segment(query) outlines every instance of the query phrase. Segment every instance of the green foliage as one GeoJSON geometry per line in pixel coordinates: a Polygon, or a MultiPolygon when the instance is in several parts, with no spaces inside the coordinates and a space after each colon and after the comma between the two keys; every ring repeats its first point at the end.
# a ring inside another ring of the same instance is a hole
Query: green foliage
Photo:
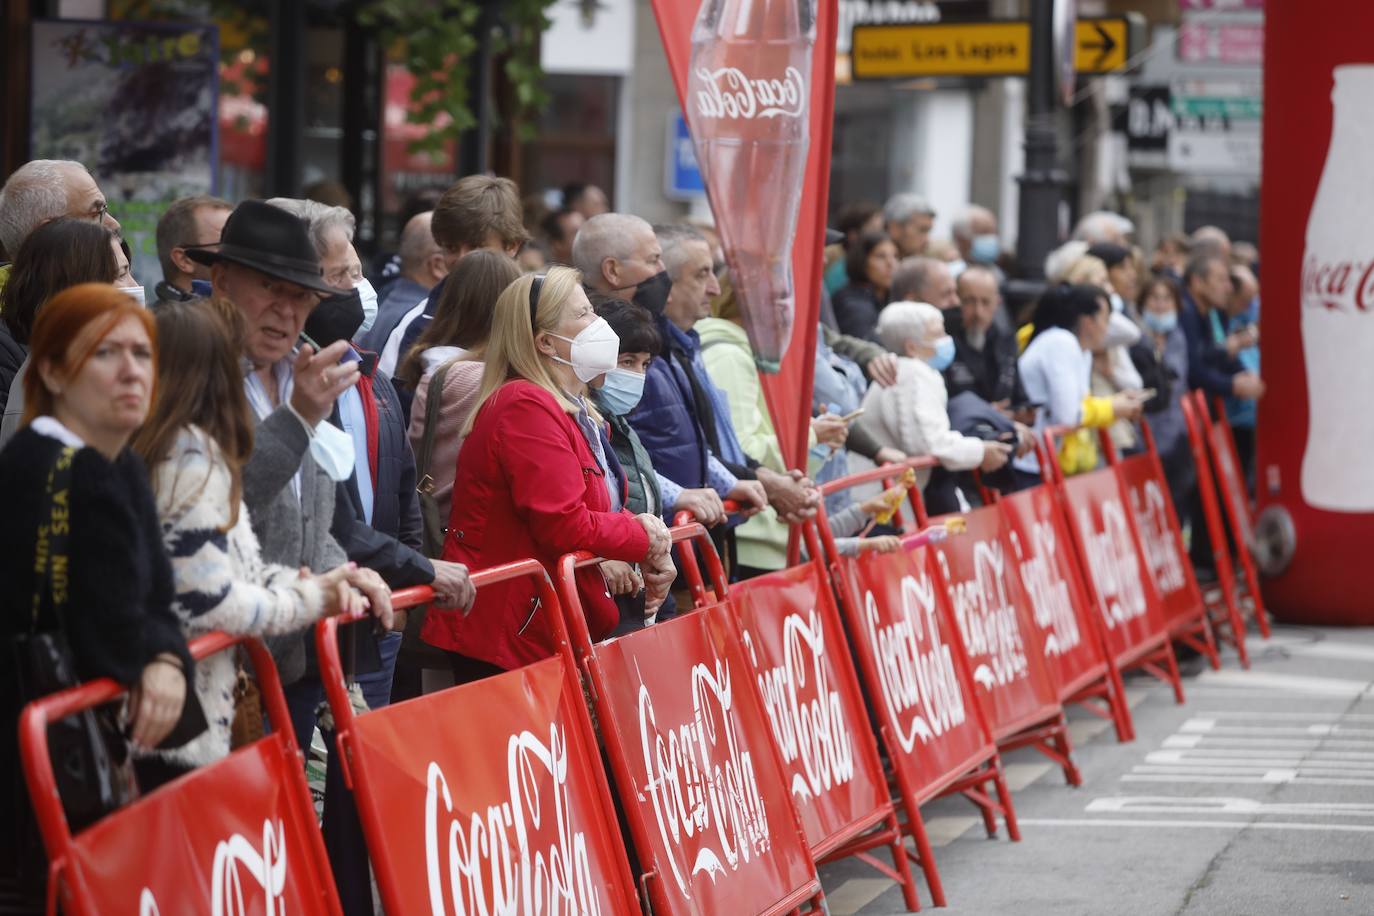
{"type": "Polygon", "coordinates": [[[556,0],[509,0],[493,5],[497,20],[488,34],[478,34],[483,0],[368,0],[357,7],[357,21],[365,27],[376,29],[383,43],[402,61],[415,79],[407,119],[426,128],[426,134],[410,144],[411,152],[441,157],[450,141],[477,125],[468,91],[470,71],[484,42],[494,56],[505,55],[504,71],[513,88],[515,105],[514,119],[523,136],[533,128],[529,121],[549,104],[539,60],[539,39],[550,23],[546,13],[556,0]]]}

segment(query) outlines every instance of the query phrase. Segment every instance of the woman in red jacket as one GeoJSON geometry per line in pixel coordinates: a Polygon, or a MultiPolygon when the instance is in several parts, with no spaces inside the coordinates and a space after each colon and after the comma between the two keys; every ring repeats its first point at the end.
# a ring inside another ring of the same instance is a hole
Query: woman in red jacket
{"type": "MultiPolygon", "coordinates": [[[[626,491],[623,473],[607,440],[602,421],[585,397],[588,384],[600,386],[607,371],[617,366],[619,340],[592,308],[573,269],[553,266],[546,274],[519,278],[504,291],[496,304],[480,390],[459,456],[443,559],[461,562],[475,570],[534,556],[552,573],[561,554],[584,549],[608,559],[644,565],[644,577],[660,602],[673,576],[668,531],[657,515],[633,515],[623,508],[626,491]]],[[[424,641],[453,653],[455,674],[460,683],[514,668],[553,654],[551,627],[530,580],[521,579],[482,588],[469,615],[432,608],[421,631],[424,641]]],[[[618,621],[618,610],[602,571],[592,566],[578,571],[577,584],[593,639],[609,636],[618,621]]]]}

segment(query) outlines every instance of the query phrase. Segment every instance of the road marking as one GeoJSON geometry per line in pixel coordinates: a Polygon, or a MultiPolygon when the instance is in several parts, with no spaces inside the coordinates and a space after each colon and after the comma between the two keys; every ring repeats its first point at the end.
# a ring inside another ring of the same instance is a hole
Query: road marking
{"type": "Polygon", "coordinates": [[[1347,727],[1339,724],[1317,723],[1304,726],[1296,725],[1219,725],[1215,719],[1192,718],[1184,722],[1179,729],[1179,733],[1224,736],[1338,736],[1348,738],[1374,738],[1374,729],[1347,727]]]}
{"type": "MultiPolygon", "coordinates": [[[[1367,771],[1374,776],[1374,760],[1348,760],[1325,758],[1318,758],[1314,756],[1238,754],[1219,755],[1206,753],[1175,750],[1161,750],[1147,753],[1144,761],[1145,765],[1171,765],[1237,767],[1245,768],[1271,767],[1329,768],[1353,771],[1367,771]]],[[[1352,772],[1352,775],[1364,775],[1359,772],[1352,772]]]]}
{"type": "Polygon", "coordinates": [[[1248,748],[1333,749],[1374,749],[1374,741],[1351,739],[1279,738],[1265,738],[1234,736],[1214,736],[1203,734],[1172,735],[1165,738],[1161,746],[1167,748],[1189,748],[1205,746],[1211,748],[1248,748]]]}
{"type": "Polygon", "coordinates": [[[896,885],[892,881],[885,879],[851,879],[846,881],[832,892],[826,892],[826,903],[831,916],[850,916],[857,913],[883,893],[896,885]]]}
{"type": "Polygon", "coordinates": [[[1340,761],[1374,766],[1374,752],[1336,751],[1320,749],[1303,749],[1268,747],[1226,748],[1192,745],[1185,748],[1169,748],[1149,753],[1170,755],[1185,759],[1230,759],[1238,761],[1253,760],[1257,757],[1278,758],[1298,762],[1340,761]]]}
{"type": "Polygon", "coordinates": [[[1202,717],[1213,719],[1233,718],[1250,719],[1281,719],[1314,720],[1329,719],[1359,722],[1374,722],[1374,714],[1358,714],[1339,712],[1252,711],[1247,712],[1233,711],[1208,711],[1198,713],[1202,717]]]}
{"type": "Polygon", "coordinates": [[[976,824],[982,824],[981,818],[960,816],[940,816],[926,820],[925,824],[928,840],[932,847],[942,847],[956,840],[976,824]]]}
{"type": "Polygon", "coordinates": [[[1374,817],[1374,804],[1358,803],[1266,803],[1247,798],[1234,797],[1120,796],[1094,798],[1085,808],[1086,813],[1185,813],[1284,816],[1302,816],[1374,817]]]}
{"type": "Polygon", "coordinates": [[[1329,824],[1309,823],[1190,820],[1144,820],[1095,818],[1063,819],[1018,818],[1020,824],[1033,827],[1131,827],[1172,829],[1199,828],[1317,831],[1374,833],[1374,825],[1329,824]]]}
{"type": "Polygon", "coordinates": [[[1204,670],[1195,679],[1196,686],[1207,687],[1217,686],[1242,687],[1252,690],[1278,690],[1288,692],[1298,691],[1333,696],[1358,696],[1370,690],[1372,684],[1367,680],[1361,680],[1281,674],[1256,671],[1220,671],[1204,670]]]}
{"type": "Polygon", "coordinates": [[[1120,782],[1199,783],[1210,783],[1242,785],[1271,785],[1277,782],[1296,785],[1317,786],[1343,786],[1374,787],[1374,780],[1295,776],[1280,779],[1277,771],[1272,771],[1262,776],[1195,775],[1149,774],[1125,774],[1120,777],[1120,782]]]}
{"type": "Polygon", "coordinates": [[[1330,642],[1290,641],[1285,641],[1276,645],[1271,642],[1265,645],[1264,649],[1276,649],[1292,655],[1335,660],[1361,662],[1374,662],[1374,646],[1354,645],[1330,642]]]}

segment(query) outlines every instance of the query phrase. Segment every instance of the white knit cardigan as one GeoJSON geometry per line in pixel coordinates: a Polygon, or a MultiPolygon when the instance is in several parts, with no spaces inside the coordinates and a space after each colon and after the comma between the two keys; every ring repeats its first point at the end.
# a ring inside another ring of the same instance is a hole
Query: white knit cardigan
{"type": "MultiPolygon", "coordinates": [[[[219,446],[199,428],[192,426],[182,429],[168,458],[151,470],[165,546],[172,562],[176,594],[173,606],[188,639],[217,629],[234,634],[269,636],[286,634],[308,627],[323,614],[323,594],[313,579],[302,579],[297,570],[263,562],[257,540],[251,528],[247,506],[240,501],[237,521],[229,528],[231,478],[219,446]]],[[[200,766],[228,756],[230,748],[230,726],[234,714],[233,697],[237,668],[234,652],[222,652],[198,662],[196,669],[196,690],[208,722],[208,731],[181,748],[162,753],[169,761],[200,766]]]]}

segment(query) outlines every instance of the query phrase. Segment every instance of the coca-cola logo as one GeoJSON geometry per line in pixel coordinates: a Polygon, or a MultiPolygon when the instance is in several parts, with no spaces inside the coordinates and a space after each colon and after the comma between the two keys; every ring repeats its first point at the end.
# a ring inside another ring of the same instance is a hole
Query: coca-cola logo
{"type": "Polygon", "coordinates": [[[937,552],[937,557],[946,580],[960,630],[971,661],[975,662],[973,678],[988,690],[1007,685],[1026,676],[1028,664],[1014,606],[1008,594],[1005,579],[1005,559],[1001,544],[995,541],[978,541],[974,546],[973,578],[960,581],[952,576],[947,556],[944,551],[937,552]]]}
{"type": "MultiPolygon", "coordinates": [[[[244,881],[240,874],[240,867],[246,870],[254,885],[266,894],[264,913],[275,914],[285,912],[284,892],[286,883],[287,855],[283,822],[265,819],[263,823],[261,851],[247,838],[237,833],[217,843],[213,857],[211,884],[211,916],[248,916],[244,881]]],[[[139,916],[161,916],[154,892],[145,886],[140,893],[139,916]]]]}
{"type": "Polygon", "coordinates": [[[1057,540],[1053,524],[1035,520],[1031,526],[1031,547],[1028,557],[1016,531],[1010,532],[1010,538],[1017,560],[1021,579],[1032,607],[1035,624],[1044,635],[1044,652],[1046,656],[1065,655],[1078,646],[1081,640],[1068,585],[1060,575],[1054,560],[1057,540]]]}
{"type": "Polygon", "coordinates": [[[574,829],[569,785],[569,761],[565,731],[558,723],[551,724],[547,744],[529,730],[511,736],[507,745],[507,795],[485,806],[477,805],[467,818],[453,816],[453,803],[447,779],[438,762],[429,762],[424,815],[427,883],[431,912],[459,914],[567,912],[594,914],[601,912],[600,882],[592,871],[584,833],[574,829]],[[440,818],[449,818],[446,847],[441,847],[440,818]]]}
{"type": "Polygon", "coordinates": [[[1162,490],[1156,481],[1150,479],[1140,488],[1131,488],[1130,493],[1133,511],[1142,533],[1141,541],[1146,560],[1154,581],[1162,594],[1169,595],[1185,588],[1186,580],[1183,564],[1167,518],[1167,508],[1162,490]]]}
{"type": "Polygon", "coordinates": [[[800,117],[805,110],[807,97],[806,81],[797,68],[788,66],[781,79],[752,79],[737,67],[726,67],[715,70],[699,66],[695,72],[697,80],[702,84],[696,93],[697,113],[704,118],[719,118],[742,119],[785,117],[800,117]]]}
{"type": "Polygon", "coordinates": [[[1085,507],[1079,510],[1080,527],[1086,534],[1087,562],[1105,607],[1104,620],[1109,630],[1143,616],[1146,610],[1146,600],[1133,545],[1123,508],[1117,499],[1107,499],[1101,505],[1103,527],[1100,532],[1094,529],[1089,511],[1085,507]]]}
{"type": "Polygon", "coordinates": [[[791,791],[800,800],[806,800],[852,780],[854,773],[853,740],[839,692],[831,688],[824,631],[814,607],[806,619],[794,612],[783,619],[783,663],[769,668],[762,664],[751,632],[744,631],[744,641],[757,674],[757,681],[782,758],[793,771],[791,791]]]}
{"type": "Polygon", "coordinates": [[[688,876],[683,874],[672,849],[690,845],[697,850],[689,873],[693,877],[703,872],[712,880],[764,853],[771,845],[766,812],[753,767],[752,755],[740,747],[728,667],[718,658],[714,671],[703,663],[692,667],[690,688],[694,714],[689,720],[661,729],[657,721],[649,688],[641,681],[638,706],[643,757],[647,778],[645,788],[677,887],[684,898],[691,899],[688,876]]]}
{"type": "Polygon", "coordinates": [[[918,738],[923,745],[965,722],[964,699],[955,671],[951,649],[943,641],[938,619],[933,585],[925,575],[919,581],[910,575],[901,577],[901,613],[894,623],[883,625],[873,591],[867,591],[865,597],[865,621],[868,640],[876,661],[883,700],[902,750],[910,754],[918,738]]]}
{"type": "Polygon", "coordinates": [[[1301,282],[1303,307],[1365,314],[1374,308],[1374,257],[1367,262],[1350,260],[1326,261],[1316,254],[1309,252],[1304,260],[1301,282]]]}

